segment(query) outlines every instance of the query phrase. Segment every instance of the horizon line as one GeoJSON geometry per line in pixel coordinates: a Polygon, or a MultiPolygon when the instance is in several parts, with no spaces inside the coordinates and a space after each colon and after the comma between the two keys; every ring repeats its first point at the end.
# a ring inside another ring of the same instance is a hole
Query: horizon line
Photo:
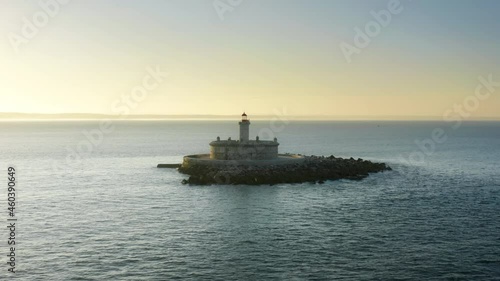
{"type": "MultiPolygon", "coordinates": [[[[0,112],[0,120],[4,121],[41,120],[91,120],[102,119],[125,120],[216,120],[233,120],[242,116],[240,115],[208,114],[131,114],[126,116],[109,114],[93,113],[32,113],[10,112],[0,112]]],[[[432,116],[415,116],[411,115],[407,116],[385,115],[376,116],[346,115],[284,115],[287,119],[292,120],[331,121],[446,121],[442,117],[432,116]]],[[[462,121],[500,121],[500,117],[480,116],[474,117],[462,121]]],[[[255,120],[267,120],[280,117],[280,116],[269,114],[258,114],[250,116],[255,120]]]]}

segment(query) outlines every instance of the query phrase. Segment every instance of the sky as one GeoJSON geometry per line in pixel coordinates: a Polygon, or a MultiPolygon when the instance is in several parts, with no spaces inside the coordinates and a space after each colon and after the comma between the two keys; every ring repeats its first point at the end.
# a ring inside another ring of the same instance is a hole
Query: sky
{"type": "Polygon", "coordinates": [[[328,116],[334,119],[355,116],[376,119],[389,116],[399,120],[429,116],[437,118],[467,113],[468,118],[500,118],[500,1],[492,0],[471,1],[457,0],[401,0],[399,5],[391,0],[76,0],[42,0],[36,1],[0,0],[0,112],[135,114],[185,115],[194,114],[234,115],[245,111],[251,115],[272,115],[278,112],[303,116],[328,116]],[[475,93],[479,86],[481,97],[475,93]]]}

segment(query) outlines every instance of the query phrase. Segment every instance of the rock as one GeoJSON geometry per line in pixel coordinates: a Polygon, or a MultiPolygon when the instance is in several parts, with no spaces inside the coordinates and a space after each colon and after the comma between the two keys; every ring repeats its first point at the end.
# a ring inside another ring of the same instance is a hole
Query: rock
{"type": "Polygon", "coordinates": [[[190,175],[189,179],[181,181],[184,184],[203,185],[220,184],[237,184],[256,185],[267,184],[272,185],[282,183],[302,183],[306,182],[324,184],[326,180],[334,180],[343,179],[360,180],[366,177],[371,173],[393,170],[384,163],[375,163],[361,159],[354,160],[354,158],[346,159],[336,158],[332,155],[328,157],[310,156],[305,156],[305,163],[279,166],[274,165],[268,166],[261,166],[245,167],[233,166],[222,168],[218,168],[207,166],[194,165],[190,167],[179,167],[178,171],[185,174],[190,175]]]}

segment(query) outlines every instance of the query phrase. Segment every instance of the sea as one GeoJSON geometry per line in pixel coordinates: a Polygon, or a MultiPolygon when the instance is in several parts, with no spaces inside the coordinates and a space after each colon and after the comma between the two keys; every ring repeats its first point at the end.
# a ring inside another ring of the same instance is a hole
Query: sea
{"type": "Polygon", "coordinates": [[[187,177],[172,169],[157,169],[159,163],[181,163],[183,155],[208,153],[210,140],[238,137],[238,123],[234,121],[208,120],[145,120],[85,121],[0,121],[0,201],[2,205],[0,235],[0,280],[35,280],[360,280],[500,280],[500,122],[378,121],[290,121],[286,120],[252,121],[250,134],[265,139],[278,138],[280,153],[359,158],[386,163],[394,170],[371,175],[363,180],[328,181],[324,184],[286,184],[254,186],[237,185],[190,186],[180,184],[187,177]],[[11,251],[8,202],[8,167],[15,168],[15,264],[9,265],[11,251]],[[8,271],[14,265],[15,273],[8,271]]]}

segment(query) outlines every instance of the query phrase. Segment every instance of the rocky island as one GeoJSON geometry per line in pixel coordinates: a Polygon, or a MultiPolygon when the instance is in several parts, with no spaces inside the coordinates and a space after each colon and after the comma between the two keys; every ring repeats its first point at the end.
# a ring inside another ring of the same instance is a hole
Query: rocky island
{"type": "Polygon", "coordinates": [[[286,165],[275,165],[249,166],[245,165],[221,166],[216,167],[205,165],[182,166],[178,168],[179,172],[189,175],[188,179],[183,180],[184,184],[204,185],[219,184],[239,184],[252,185],[290,183],[301,183],[308,182],[321,184],[328,180],[348,179],[359,180],[364,178],[373,173],[391,170],[391,168],[384,163],[374,163],[370,161],[359,159],[345,159],[332,156],[327,157],[305,156],[303,162],[286,165]]]}
{"type": "Polygon", "coordinates": [[[332,155],[328,157],[320,156],[305,156],[298,154],[278,154],[278,146],[277,137],[272,140],[261,140],[257,136],[255,140],[249,140],[249,128],[250,122],[244,112],[240,124],[240,140],[221,140],[220,137],[210,143],[210,154],[201,154],[185,156],[182,164],[159,164],[157,168],[177,168],[179,172],[189,175],[189,178],[182,181],[183,184],[203,185],[220,184],[241,184],[252,185],[288,183],[323,183],[328,180],[348,179],[359,180],[373,173],[391,170],[385,163],[376,163],[361,159],[349,159],[337,158],[332,155]]]}

